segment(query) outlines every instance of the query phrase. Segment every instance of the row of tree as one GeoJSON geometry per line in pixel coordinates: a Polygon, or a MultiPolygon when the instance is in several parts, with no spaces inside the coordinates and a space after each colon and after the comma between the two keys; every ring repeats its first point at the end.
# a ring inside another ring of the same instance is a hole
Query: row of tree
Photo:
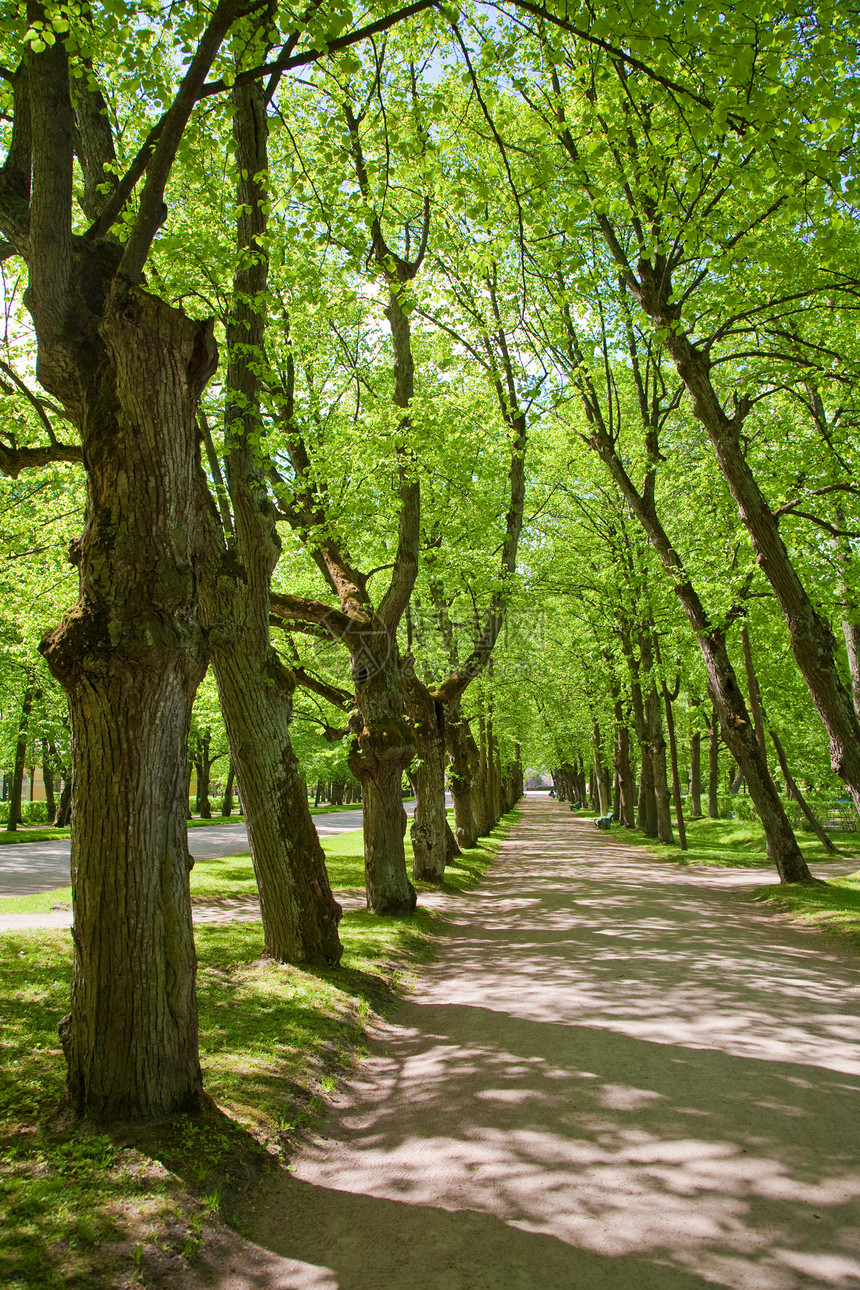
{"type": "MultiPolygon", "coordinates": [[[[362,790],[368,903],[378,913],[409,915],[416,901],[406,864],[401,782],[409,767],[417,796],[413,877],[438,883],[453,847],[443,807],[447,757],[460,845],[472,845],[519,786],[527,730],[544,725],[556,765],[612,723],[641,749],[641,819],[665,838],[672,832],[661,714],[672,742],[673,701],[709,711],[745,778],[782,880],[810,880],[732,657],[733,632],[756,611],[787,643],[829,741],[832,769],[860,805],[855,563],[855,267],[852,85],[857,56],[853,35],[822,5],[798,6],[763,24],[756,6],[629,6],[612,19],[564,4],[453,8],[428,0],[356,16],[338,3],[292,9],[222,0],[210,11],[111,4],[39,6],[3,17],[7,158],[0,174],[0,215],[14,343],[0,466],[13,480],[36,468],[86,478],[83,531],[71,544],[79,598],[41,642],[43,659],[68,696],[76,974],[64,1036],[72,1105],[95,1116],[166,1113],[200,1097],[186,834],[188,737],[196,693],[210,665],[247,820],[268,955],[291,962],[338,962],[338,918],[291,734],[298,695],[331,746],[348,737],[348,766],[362,790]],[[835,560],[848,655],[830,627],[835,560]],[[578,672],[580,707],[564,701],[578,672]]],[[[629,817],[635,792],[622,755],[618,786],[629,817]]]]}

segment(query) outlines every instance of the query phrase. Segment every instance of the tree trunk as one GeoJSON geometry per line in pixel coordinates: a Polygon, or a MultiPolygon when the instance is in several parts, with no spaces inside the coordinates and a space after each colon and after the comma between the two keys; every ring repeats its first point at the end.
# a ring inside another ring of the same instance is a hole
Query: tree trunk
{"type": "Polygon", "coordinates": [[[659,698],[656,687],[651,685],[646,694],[646,718],[650,734],[649,746],[653,770],[657,833],[658,838],[663,844],[674,845],[674,837],[672,829],[666,754],[666,744],[660,712],[659,698]]]}
{"type": "Polygon", "coordinates": [[[709,728],[709,766],[708,789],[708,817],[712,819],[719,818],[719,744],[720,738],[719,719],[715,707],[712,712],[711,721],[709,728]]]}
{"type": "Polygon", "coordinates": [[[611,811],[612,807],[610,796],[608,791],[607,778],[604,774],[604,766],[601,747],[599,725],[597,721],[592,722],[592,745],[594,780],[597,790],[600,814],[604,815],[611,811]]]}
{"type": "Polygon", "coordinates": [[[845,618],[842,625],[846,646],[853,702],[856,712],[860,718],[860,624],[845,618]]]}
{"type": "Polygon", "coordinates": [[[648,678],[648,686],[645,697],[645,717],[648,745],[652,762],[657,821],[657,835],[661,843],[674,846],[674,837],[672,829],[666,755],[666,746],[660,709],[660,701],[656,685],[653,654],[649,638],[643,633],[640,639],[640,655],[643,668],[648,678]]]}
{"type": "Polygon", "coordinates": [[[745,623],[741,629],[741,636],[743,655],[747,680],[747,689],[757,742],[763,757],[767,759],[763,714],[758,683],[753,664],[748,628],[745,623]]]}
{"type": "Polygon", "coordinates": [[[479,752],[466,720],[460,715],[459,704],[455,710],[449,711],[446,727],[446,740],[449,757],[449,780],[453,798],[457,840],[461,848],[470,849],[476,847],[479,834],[478,825],[475,814],[475,786],[478,775],[479,752]]]}
{"type": "Polygon", "coordinates": [[[209,796],[209,791],[211,764],[210,758],[211,734],[210,730],[206,729],[198,736],[195,763],[195,767],[197,775],[196,796],[196,807],[197,813],[201,819],[211,819],[211,806],[209,796]]]}
{"type": "Polygon", "coordinates": [[[417,881],[439,884],[443,881],[447,854],[447,821],[445,809],[445,720],[443,707],[415,675],[409,659],[403,669],[404,691],[419,760],[412,776],[417,798],[410,834],[413,851],[413,877],[417,881]]]}
{"type": "Polygon", "coordinates": [[[701,799],[701,734],[697,731],[690,736],[690,766],[691,819],[698,819],[702,818],[701,799]]]}
{"type": "Polygon", "coordinates": [[[55,827],[60,828],[68,827],[71,816],[72,786],[71,773],[64,774],[63,783],[56,815],[53,822],[55,827]]]}
{"type": "Polygon", "coordinates": [[[322,848],[311,817],[300,769],[288,735],[295,681],[270,646],[267,658],[262,640],[254,640],[249,615],[227,647],[213,643],[213,662],[225,725],[242,797],[252,858],[259,891],[264,933],[264,954],[280,961],[301,964],[337,964],[342,953],[337,931],[341,908],[332,895],[322,848]]]}
{"type": "Polygon", "coordinates": [[[41,742],[42,748],[42,760],[43,778],[45,789],[46,811],[49,824],[53,822],[56,812],[56,804],[54,790],[54,777],[55,759],[48,740],[43,738],[41,742]]]}
{"type": "Polygon", "coordinates": [[[229,758],[227,775],[221,810],[222,816],[228,818],[232,816],[234,801],[234,789],[235,771],[232,758],[229,758]]]}
{"type": "MultiPolygon", "coordinates": [[[[830,852],[835,853],[837,849],[812,812],[791,775],[782,745],[775,733],[771,732],[771,737],[786,784],[787,793],[797,801],[817,838],[830,852]]],[[[754,665],[748,629],[745,623],[741,632],[748,691],[754,717],[757,741],[764,756],[764,712],[761,704],[759,687],[754,665]]]]}
{"type": "Polygon", "coordinates": [[[735,759],[743,769],[766,835],[768,856],[776,865],[781,881],[810,883],[814,882],[798,846],[783,806],[758,745],[728,653],[723,630],[713,625],[657,515],[653,501],[637,492],[616,452],[614,444],[598,428],[592,440],[595,449],[607,464],[621,491],[640,523],[670,577],[672,587],[694,631],[707,668],[709,696],[719,715],[724,737],[735,759]]]}
{"type": "Polygon", "coordinates": [[[665,342],[690,395],[694,411],[709,436],[722,472],[752,541],[758,564],[774,591],[785,618],[794,657],[829,736],[832,771],[843,779],[860,813],[860,718],[839,676],[836,660],[836,643],[829,621],[816,610],[793,564],[779,532],[779,522],[758,485],[740,441],[741,423],[738,417],[728,418],[710,381],[710,359],[705,351],[694,346],[672,321],[665,342]]]}
{"type": "MultiPolygon", "coordinates": [[[[379,914],[395,915],[412,914],[416,904],[415,890],[406,875],[404,841],[407,818],[402,802],[401,789],[403,770],[403,752],[391,757],[378,730],[375,738],[369,733],[365,736],[360,754],[351,754],[351,767],[362,783],[366,887],[368,908],[379,914]]],[[[399,742],[398,747],[402,750],[406,745],[399,742]]]]}
{"type": "Polygon", "coordinates": [[[200,531],[195,499],[196,446],[195,403],[216,359],[209,324],[196,323],[141,290],[130,288],[110,307],[99,327],[102,350],[97,386],[81,423],[89,486],[85,530],[75,554],[80,566],[80,600],[41,644],[49,666],[69,695],[72,735],[72,872],[75,946],[71,1013],[61,1026],[71,1104],[76,1111],[103,1120],[159,1116],[196,1105],[201,1092],[186,828],[187,748],[192,702],[206,664],[205,643],[197,621],[195,565],[200,531]]]}
{"type": "Polygon", "coordinates": [[[368,907],[378,914],[398,915],[411,914],[416,906],[415,890],[407,876],[404,841],[407,820],[401,793],[402,775],[415,753],[415,743],[403,713],[403,690],[395,644],[382,624],[370,622],[366,633],[357,631],[350,641],[353,679],[355,683],[357,711],[350,717],[350,728],[354,736],[349,757],[349,768],[362,785],[364,844],[368,907]]]}
{"type": "Polygon", "coordinates": [[[267,196],[260,180],[267,168],[266,141],[267,117],[262,87],[257,84],[233,87],[233,127],[239,170],[237,201],[237,265],[234,273],[232,313],[227,329],[228,354],[225,418],[226,476],[235,529],[228,548],[216,508],[210,504],[208,561],[201,587],[201,599],[232,761],[238,781],[260,898],[265,954],[279,961],[307,964],[337,964],[342,952],[336,928],[342,911],[332,894],[320,844],[310,814],[304,781],[289,736],[295,680],[272,647],[269,630],[271,577],[281,551],[276,518],[259,465],[258,371],[265,327],[264,304],[268,266],[262,246],[266,225],[267,196]]]}
{"type": "Polygon", "coordinates": [[[648,837],[657,837],[657,811],[652,756],[640,680],[639,663],[635,656],[629,632],[625,630],[621,632],[622,649],[630,671],[632,711],[634,726],[640,751],[640,771],[637,802],[636,827],[648,837]]]}
{"type": "Polygon", "coordinates": [[[497,807],[498,789],[497,780],[496,744],[494,736],[492,716],[488,716],[486,721],[485,734],[486,784],[486,804],[487,832],[491,833],[498,820],[497,807]]]}
{"type": "Polygon", "coordinates": [[[630,761],[629,734],[623,715],[621,702],[619,698],[615,703],[616,743],[615,764],[619,787],[620,818],[625,827],[632,829],[636,827],[636,793],[634,776],[630,761]]]}
{"type": "Polygon", "coordinates": [[[29,721],[32,705],[34,690],[33,682],[28,680],[24,693],[18,727],[13,771],[9,795],[9,810],[6,831],[15,832],[22,820],[22,803],[23,781],[27,748],[29,721]]]}
{"type": "Polygon", "coordinates": [[[680,850],[687,850],[686,832],[683,811],[676,736],[675,735],[674,715],[672,705],[673,701],[664,681],[662,685],[669,743],[673,793],[680,850]]]}
{"type": "Polygon", "coordinates": [[[790,772],[782,745],[776,734],[771,730],[771,739],[774,745],[782,772],[792,796],[797,801],[813,832],[826,849],[833,853],[837,853],[837,848],[822,827],[805,800],[790,772]]]}
{"type": "Polygon", "coordinates": [[[500,746],[493,733],[493,742],[495,761],[495,778],[494,819],[494,827],[498,824],[505,810],[504,799],[503,771],[500,746]]]}
{"type": "Polygon", "coordinates": [[[492,822],[490,818],[489,795],[489,777],[487,751],[487,726],[485,717],[482,712],[479,716],[479,739],[476,745],[478,753],[478,773],[474,791],[474,809],[478,830],[478,837],[488,836],[492,829],[492,822]]]}

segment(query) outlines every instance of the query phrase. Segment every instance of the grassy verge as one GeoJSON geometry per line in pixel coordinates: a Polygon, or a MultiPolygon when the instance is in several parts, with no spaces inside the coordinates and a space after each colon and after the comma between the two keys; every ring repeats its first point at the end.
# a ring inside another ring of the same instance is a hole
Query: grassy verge
{"type": "Polygon", "coordinates": [[[191,817],[187,819],[187,827],[191,829],[215,827],[229,825],[245,824],[244,814],[234,813],[231,816],[215,815],[207,819],[199,817],[191,817]]]}
{"type": "Polygon", "coordinates": [[[856,951],[860,951],[860,873],[842,877],[828,878],[826,885],[811,887],[780,886],[755,889],[754,897],[790,914],[800,922],[842,936],[856,951]]]}
{"type": "MultiPolygon", "coordinates": [[[[688,850],[684,853],[678,846],[667,846],[636,831],[613,825],[610,835],[627,843],[644,847],[656,857],[684,865],[703,864],[723,867],[770,868],[773,864],[766,857],[764,833],[757,823],[735,820],[717,820],[703,819],[687,821],[688,850]]],[[[860,833],[839,833],[833,838],[839,854],[831,854],[813,835],[800,835],[799,840],[803,854],[808,863],[818,864],[849,859],[857,857],[860,866],[860,833]]]]}
{"type": "Polygon", "coordinates": [[[32,842],[48,842],[60,839],[70,839],[70,832],[69,828],[55,828],[44,826],[36,826],[20,825],[16,831],[10,832],[4,828],[0,829],[0,845],[8,845],[32,842]]]}
{"type": "MultiPolygon", "coordinates": [[[[191,873],[191,899],[200,902],[230,899],[256,899],[257,889],[249,854],[196,861],[191,873]]],[[[363,831],[358,829],[322,839],[331,886],[337,889],[364,890],[363,831]]],[[[495,839],[489,839],[457,859],[447,867],[441,890],[451,892],[466,890],[475,885],[489,862],[496,844],[495,839]]],[[[71,907],[71,887],[65,887],[33,895],[0,898],[0,914],[38,914],[71,907]]],[[[419,883],[419,890],[437,890],[419,883]]]]}
{"type": "MultiPolygon", "coordinates": [[[[430,951],[437,915],[421,909],[413,919],[386,919],[359,912],[346,913],[340,927],[345,954],[339,969],[309,971],[259,960],[262,927],[255,922],[198,925],[200,1043],[205,1085],[214,1101],[199,1114],[145,1129],[126,1126],[112,1134],[67,1124],[59,1113],[64,1075],[56,1028],[68,1005],[72,950],[68,931],[19,932],[0,936],[0,968],[5,986],[0,1003],[0,1260],[0,1283],[10,1290],[91,1290],[108,1285],[127,1287],[169,1284],[200,1245],[204,1225],[215,1216],[230,1221],[235,1201],[263,1170],[283,1164],[299,1137],[318,1119],[326,1096],[364,1051],[369,1024],[387,1011],[411,971],[430,951]]],[[[335,885],[360,885],[363,869],[360,831],[324,840],[335,885]]],[[[445,888],[457,892],[477,884],[513,817],[493,837],[452,865],[445,888]]],[[[231,857],[198,865],[210,893],[233,894],[250,872],[249,862],[231,857]]]]}

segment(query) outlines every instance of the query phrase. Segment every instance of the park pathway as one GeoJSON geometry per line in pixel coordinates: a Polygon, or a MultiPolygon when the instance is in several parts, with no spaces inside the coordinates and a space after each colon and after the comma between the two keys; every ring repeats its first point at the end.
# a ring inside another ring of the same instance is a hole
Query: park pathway
{"type": "Polygon", "coordinates": [[[223,1290],[713,1290],[798,1290],[802,1287],[860,1287],[860,968],[824,938],[794,928],[749,902],[745,875],[662,864],[547,799],[525,798],[517,824],[479,893],[449,902],[449,926],[438,953],[334,1102],[324,1130],[297,1155],[292,1175],[279,1170],[244,1218],[255,1241],[229,1237],[208,1252],[212,1284],[223,1290]]]}

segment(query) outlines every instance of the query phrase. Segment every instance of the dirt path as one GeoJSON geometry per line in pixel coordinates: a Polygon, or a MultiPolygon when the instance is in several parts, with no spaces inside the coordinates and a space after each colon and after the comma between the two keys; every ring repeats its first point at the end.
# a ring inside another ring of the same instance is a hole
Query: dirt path
{"type": "Polygon", "coordinates": [[[741,1290],[798,1290],[802,1287],[860,1287],[860,969],[855,961],[745,903],[746,874],[653,864],[618,833],[608,838],[552,801],[525,799],[519,822],[480,893],[455,904],[447,940],[334,1105],[324,1132],[256,1201],[254,1240],[210,1252],[212,1284],[221,1287],[333,1290],[673,1290],[718,1286],[741,1290]]]}

